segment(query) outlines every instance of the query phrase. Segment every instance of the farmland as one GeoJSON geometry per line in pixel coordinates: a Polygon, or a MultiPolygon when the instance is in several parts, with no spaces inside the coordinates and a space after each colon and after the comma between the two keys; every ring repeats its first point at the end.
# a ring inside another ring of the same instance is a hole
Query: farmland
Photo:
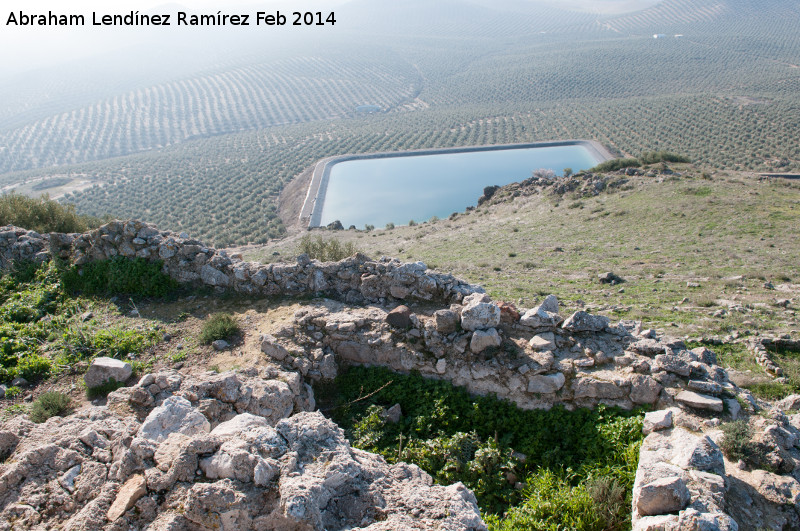
{"type": "Polygon", "coordinates": [[[624,156],[664,149],[689,156],[698,166],[714,170],[791,172],[800,169],[800,147],[795,140],[800,119],[800,42],[796,33],[800,10],[791,2],[774,0],[755,8],[743,0],[726,0],[713,5],[692,0],[667,0],[640,12],[612,16],[554,10],[537,4],[469,5],[457,10],[447,1],[427,9],[428,17],[414,17],[387,2],[367,11],[342,6],[342,30],[322,37],[321,45],[274,48],[267,54],[250,51],[249,60],[231,56],[170,79],[162,73],[150,83],[118,83],[124,90],[106,86],[94,93],[64,90],[63,102],[52,96],[46,102],[21,104],[19,91],[0,112],[0,184],[8,191],[23,182],[28,193],[48,192],[47,183],[60,183],[68,193],[71,181],[82,184],[63,198],[86,214],[142,218],[169,229],[183,230],[219,246],[266,242],[284,235],[287,227],[278,215],[279,194],[290,181],[321,158],[337,154],[580,138],[595,139],[624,156]],[[382,110],[373,114],[357,114],[358,105],[376,105],[382,110]]]}

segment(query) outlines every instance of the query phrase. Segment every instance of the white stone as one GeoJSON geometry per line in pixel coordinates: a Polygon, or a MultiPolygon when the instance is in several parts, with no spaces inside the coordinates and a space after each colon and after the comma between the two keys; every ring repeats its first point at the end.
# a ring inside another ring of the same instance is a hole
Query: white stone
{"type": "Polygon", "coordinates": [[[490,302],[485,302],[485,298],[469,298],[472,296],[464,298],[469,302],[463,308],[461,314],[461,326],[466,330],[486,330],[496,327],[500,324],[501,312],[498,306],[490,302]]]}
{"type": "Polygon", "coordinates": [[[471,350],[476,353],[480,353],[487,348],[500,346],[502,342],[499,334],[495,328],[491,328],[487,330],[475,330],[470,343],[471,350]]]}
{"type": "Polygon", "coordinates": [[[216,426],[211,432],[212,435],[216,435],[222,438],[230,438],[240,433],[253,426],[269,426],[268,420],[263,417],[248,413],[244,413],[238,415],[231,419],[216,426]]]}
{"type": "Polygon", "coordinates": [[[152,410],[139,429],[138,436],[159,443],[163,442],[172,433],[179,433],[187,435],[192,435],[210,432],[210,424],[204,415],[194,408],[187,399],[177,396],[171,396],[164,401],[162,405],[152,410]]]}
{"type": "Polygon", "coordinates": [[[107,357],[98,357],[93,360],[89,368],[85,373],[84,378],[87,388],[92,388],[97,387],[106,383],[113,379],[117,382],[124,382],[132,375],[132,367],[130,363],[107,357]]]}
{"type": "Polygon", "coordinates": [[[668,409],[664,410],[660,410],[646,413],[643,424],[643,433],[648,434],[654,431],[658,431],[671,428],[673,425],[673,412],[668,409]]]}
{"type": "Polygon", "coordinates": [[[658,479],[641,487],[636,503],[636,507],[641,515],[646,516],[657,515],[679,511],[683,509],[688,505],[691,495],[684,481],[679,477],[668,477],[658,479]]]}

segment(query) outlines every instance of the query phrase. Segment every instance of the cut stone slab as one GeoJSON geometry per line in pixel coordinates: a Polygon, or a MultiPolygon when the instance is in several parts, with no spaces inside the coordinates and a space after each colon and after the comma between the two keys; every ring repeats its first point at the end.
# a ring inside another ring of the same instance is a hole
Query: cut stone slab
{"type": "Polygon", "coordinates": [[[537,351],[552,351],[556,349],[555,338],[554,334],[551,332],[546,332],[535,336],[530,340],[529,345],[532,348],[537,351]]]}
{"type": "Polygon", "coordinates": [[[697,393],[692,391],[681,391],[675,398],[675,400],[682,404],[695,408],[705,410],[717,412],[723,412],[723,403],[721,399],[714,397],[697,393]]]}
{"type": "Polygon", "coordinates": [[[646,413],[645,416],[643,426],[643,433],[648,434],[655,431],[659,431],[672,428],[673,424],[673,412],[668,409],[664,410],[660,410],[646,413]]]}
{"type": "Polygon", "coordinates": [[[145,477],[140,474],[136,474],[126,481],[120,489],[115,500],[107,512],[107,517],[110,522],[114,522],[132,508],[136,502],[147,493],[145,477]]]}
{"type": "Polygon", "coordinates": [[[667,477],[658,479],[641,487],[637,501],[637,508],[640,514],[644,516],[649,516],[658,515],[680,511],[688,505],[691,495],[684,481],[678,477],[667,477]]]}
{"type": "Polygon", "coordinates": [[[91,365],[84,376],[84,380],[88,388],[92,388],[100,386],[112,380],[119,382],[124,382],[132,375],[132,368],[131,364],[117,359],[106,357],[99,357],[94,359],[91,365]]]}

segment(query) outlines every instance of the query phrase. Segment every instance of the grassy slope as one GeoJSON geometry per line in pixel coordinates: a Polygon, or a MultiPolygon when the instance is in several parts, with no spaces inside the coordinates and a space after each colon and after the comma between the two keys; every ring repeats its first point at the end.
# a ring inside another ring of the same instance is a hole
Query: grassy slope
{"type": "MultiPolygon", "coordinates": [[[[677,325],[672,334],[706,335],[748,329],[786,332],[800,328],[796,315],[771,304],[777,299],[796,297],[799,290],[797,228],[800,224],[800,184],[783,181],[761,181],[748,175],[718,173],[705,180],[694,167],[678,168],[682,176],[632,177],[627,190],[586,198],[536,195],[486,207],[446,220],[368,233],[347,231],[334,234],[343,240],[351,241],[370,256],[386,255],[423,261],[436,268],[484,285],[494,297],[513,301],[529,307],[546,294],[553,293],[574,307],[579,299],[591,307],[620,318],[635,318],[659,326],[677,325]],[[597,275],[610,269],[628,280],[623,286],[611,287],[597,283],[597,275]],[[721,299],[752,306],[746,313],[731,312],[722,319],[711,315],[726,304],[721,299]],[[773,290],[763,287],[767,280],[779,289],[773,290]]],[[[272,259],[276,250],[285,256],[297,253],[295,238],[273,246],[247,252],[248,258],[272,259]]]]}

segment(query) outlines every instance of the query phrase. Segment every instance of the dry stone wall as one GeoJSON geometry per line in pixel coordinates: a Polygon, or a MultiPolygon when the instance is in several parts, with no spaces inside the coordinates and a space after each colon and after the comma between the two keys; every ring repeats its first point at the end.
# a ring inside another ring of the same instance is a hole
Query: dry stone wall
{"type": "Polygon", "coordinates": [[[240,257],[209,247],[185,234],[159,230],[147,223],[132,221],[115,221],[83,234],[42,234],[10,226],[0,228],[0,261],[5,265],[18,260],[44,261],[51,256],[58,257],[76,265],[121,256],[163,262],[163,271],[179,282],[206,286],[248,294],[267,296],[294,296],[323,295],[353,304],[401,299],[412,299],[443,302],[460,301],[464,296],[483,289],[464,282],[450,275],[431,272],[423,262],[405,263],[386,258],[375,261],[360,254],[338,262],[319,263],[301,254],[294,263],[262,264],[242,261],[240,257]]]}

